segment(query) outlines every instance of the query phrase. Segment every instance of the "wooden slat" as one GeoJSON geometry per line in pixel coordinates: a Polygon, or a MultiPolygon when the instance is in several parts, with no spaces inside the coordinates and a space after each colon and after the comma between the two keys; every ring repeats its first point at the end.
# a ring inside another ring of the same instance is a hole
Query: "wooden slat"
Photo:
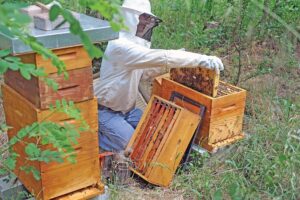
{"type": "Polygon", "coordinates": [[[40,95],[40,107],[38,108],[44,109],[49,108],[49,104],[54,104],[56,100],[64,99],[70,101],[76,102],[80,102],[89,100],[93,98],[93,88],[92,67],[86,67],[85,68],[77,69],[68,71],[69,77],[67,81],[63,76],[59,76],[56,74],[52,74],[48,77],[51,78],[57,82],[59,86],[57,91],[55,91],[47,85],[42,81],[39,81],[40,95]]]}
{"type": "MultiPolygon", "coordinates": [[[[66,66],[66,70],[70,70],[82,68],[87,67],[91,67],[92,63],[90,58],[89,57],[89,56],[83,47],[84,46],[76,46],[78,47],[73,47],[61,49],[53,50],[53,53],[57,55],[60,60],[64,61],[64,62],[66,66]]],[[[56,67],[52,65],[51,60],[45,60],[41,55],[37,54],[36,53],[35,58],[35,59],[37,67],[43,67],[48,74],[54,73],[58,72],[56,67]]]]}
{"type": "MultiPolygon", "coordinates": [[[[157,160],[160,155],[160,154],[162,151],[162,150],[166,144],[167,139],[168,141],[169,136],[171,133],[173,129],[174,125],[177,121],[177,119],[181,111],[182,110],[178,109],[173,112],[175,112],[173,117],[164,135],[165,135],[162,140],[152,160],[149,164],[152,165],[156,165],[155,161],[157,160]]],[[[152,170],[151,171],[151,167],[146,173],[144,173],[146,177],[149,177],[152,170]]]]}
{"type": "Polygon", "coordinates": [[[39,92],[39,82],[37,78],[36,77],[32,77],[31,80],[27,80],[24,78],[22,76],[19,71],[15,71],[9,70],[5,73],[4,79],[5,83],[22,95],[28,100],[34,104],[35,104],[38,108],[40,103],[39,92]]]}
{"type": "MultiPolygon", "coordinates": [[[[69,70],[82,68],[87,67],[91,67],[92,63],[91,59],[88,54],[85,50],[83,46],[72,46],[74,47],[69,47],[61,49],[52,49],[53,53],[57,55],[66,65],[66,70],[69,70]]],[[[49,74],[57,72],[57,68],[52,65],[51,60],[47,59],[44,59],[41,55],[31,52],[33,53],[19,54],[13,55],[21,58],[22,62],[29,64],[34,64],[38,67],[42,67],[46,70],[44,71],[49,74]]]]}
{"type": "Polygon", "coordinates": [[[55,101],[63,99],[67,100],[71,100],[74,102],[79,102],[89,100],[93,98],[92,72],[91,67],[84,67],[86,68],[77,69],[68,71],[70,79],[66,80],[63,75],[53,74],[49,75],[49,78],[53,79],[59,86],[58,91],[55,91],[51,88],[43,81],[35,77],[32,77],[31,80],[27,80],[21,76],[19,72],[9,70],[5,76],[5,83],[11,87],[23,96],[32,103],[38,108],[43,109],[47,109],[51,104],[55,104],[55,101]]]}
{"type": "Polygon", "coordinates": [[[241,135],[236,135],[232,137],[214,144],[209,143],[205,143],[201,144],[201,146],[210,152],[215,152],[220,148],[234,143],[244,138],[245,138],[245,137],[244,133],[239,134],[241,135]]]}
{"type": "Polygon", "coordinates": [[[19,57],[23,63],[30,64],[36,64],[36,54],[34,53],[26,53],[28,54],[23,54],[15,55],[13,56],[19,57]]]}
{"type": "MultiPolygon", "coordinates": [[[[94,159],[98,157],[99,150],[98,149],[98,137],[97,133],[92,133],[89,131],[85,131],[87,132],[82,132],[79,139],[78,140],[78,144],[73,146],[75,150],[72,154],[76,155],[76,163],[86,162],[84,161],[94,159]]],[[[70,164],[66,159],[64,163],[59,163],[53,162],[47,163],[41,162],[41,172],[46,172],[50,171],[57,170],[66,166],[70,166],[70,164]]],[[[44,149],[53,149],[50,147],[46,148],[42,147],[44,149]]]]}
{"type": "Polygon", "coordinates": [[[58,167],[54,170],[43,172],[41,176],[42,182],[43,187],[44,185],[44,198],[49,199],[53,198],[76,191],[94,184],[100,180],[99,165],[99,159],[95,158],[87,160],[82,160],[75,164],[69,164],[62,167],[58,167]]]}
{"type": "Polygon", "coordinates": [[[59,197],[58,197],[52,200],[85,200],[90,199],[104,193],[104,185],[101,183],[97,183],[99,184],[95,185],[79,190],[63,196],[59,197]]]}
{"type": "MultiPolygon", "coordinates": [[[[156,122],[151,126],[158,126],[157,129],[153,129],[153,134],[149,136],[150,142],[143,146],[146,150],[141,153],[141,163],[146,162],[146,165],[138,165],[133,167],[133,171],[140,175],[149,182],[156,185],[165,186],[165,187],[169,185],[185,151],[199,123],[200,118],[199,116],[176,105],[168,101],[162,99],[156,96],[153,96],[148,105],[137,128],[134,133],[126,149],[135,152],[135,149],[132,149],[137,138],[143,138],[139,135],[148,133],[141,127],[145,127],[145,120],[156,122]],[[148,118],[149,111],[153,110],[152,104],[157,100],[162,104],[174,107],[177,111],[171,115],[172,119],[166,120],[169,112],[168,110],[164,110],[164,112],[157,116],[148,118]],[[157,137],[162,134],[164,138],[158,138],[162,141],[158,142],[156,141],[157,137]],[[167,120],[170,123],[168,127],[165,127],[164,124],[167,120]],[[157,150],[153,153],[154,146],[157,150]],[[159,131],[164,131],[163,133],[159,131]]],[[[140,148],[138,145],[136,148],[140,148]]]]}
{"type": "Polygon", "coordinates": [[[149,160],[147,158],[154,145],[156,139],[161,129],[165,122],[165,120],[169,112],[168,110],[165,110],[162,117],[158,123],[157,126],[157,128],[151,137],[151,140],[147,146],[147,148],[145,152],[144,151],[143,156],[140,162],[139,170],[141,171],[149,165],[149,160]]]}
{"type": "Polygon", "coordinates": [[[183,109],[179,115],[174,127],[161,151],[160,155],[157,159],[152,161],[153,163],[151,170],[148,177],[151,183],[162,186],[166,187],[170,184],[176,170],[185,152],[198,125],[200,119],[199,116],[188,111],[183,109]]]}
{"type": "Polygon", "coordinates": [[[152,91],[152,95],[160,96],[161,98],[162,94],[161,95],[162,88],[161,88],[162,86],[162,78],[168,78],[170,77],[169,73],[165,74],[164,74],[155,78],[153,81],[152,91]]]}
{"type": "Polygon", "coordinates": [[[177,92],[197,102],[201,102],[210,112],[210,109],[212,101],[214,98],[187,87],[183,85],[169,79],[165,78],[163,78],[162,81],[162,98],[166,99],[170,99],[171,95],[173,91],[177,92]]]}
{"type": "MultiPolygon", "coordinates": [[[[93,99],[88,101],[76,103],[76,108],[77,108],[81,111],[81,115],[85,117],[89,121],[92,126],[90,127],[93,129],[98,127],[97,124],[98,124],[97,117],[97,112],[98,114],[97,107],[97,99],[95,98],[93,99]]],[[[63,113],[53,113],[53,111],[49,110],[42,110],[36,109],[36,111],[38,114],[38,121],[42,121],[45,119],[49,120],[47,121],[63,122],[69,120],[70,118],[67,114],[63,113]]]]}

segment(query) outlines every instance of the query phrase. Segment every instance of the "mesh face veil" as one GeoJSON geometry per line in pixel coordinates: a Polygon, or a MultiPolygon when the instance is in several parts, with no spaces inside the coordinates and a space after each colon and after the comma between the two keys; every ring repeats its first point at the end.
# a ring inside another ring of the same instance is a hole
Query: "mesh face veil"
{"type": "Polygon", "coordinates": [[[162,20],[154,16],[147,13],[144,13],[139,16],[139,22],[137,26],[136,36],[137,36],[146,40],[150,42],[152,37],[153,29],[159,25],[162,21],[162,20]]]}

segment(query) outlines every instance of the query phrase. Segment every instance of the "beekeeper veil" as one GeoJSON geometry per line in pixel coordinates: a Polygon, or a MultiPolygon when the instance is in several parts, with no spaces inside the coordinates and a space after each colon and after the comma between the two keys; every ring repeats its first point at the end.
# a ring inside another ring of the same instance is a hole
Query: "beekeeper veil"
{"type": "Polygon", "coordinates": [[[161,21],[161,20],[154,15],[151,11],[151,6],[149,0],[125,0],[121,8],[122,13],[125,20],[125,24],[129,30],[125,30],[120,33],[120,37],[125,37],[141,45],[148,47],[150,47],[151,38],[153,29],[158,26],[161,21]]]}

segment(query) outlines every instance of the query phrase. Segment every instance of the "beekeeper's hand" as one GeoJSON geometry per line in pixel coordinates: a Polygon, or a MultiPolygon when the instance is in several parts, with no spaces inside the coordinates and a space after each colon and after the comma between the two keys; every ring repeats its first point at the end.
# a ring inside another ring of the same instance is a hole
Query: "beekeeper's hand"
{"type": "Polygon", "coordinates": [[[199,63],[199,67],[201,67],[209,69],[215,70],[218,75],[220,72],[220,71],[224,70],[224,66],[222,62],[218,57],[214,56],[207,56],[203,55],[200,57],[202,57],[200,62],[199,63]]]}

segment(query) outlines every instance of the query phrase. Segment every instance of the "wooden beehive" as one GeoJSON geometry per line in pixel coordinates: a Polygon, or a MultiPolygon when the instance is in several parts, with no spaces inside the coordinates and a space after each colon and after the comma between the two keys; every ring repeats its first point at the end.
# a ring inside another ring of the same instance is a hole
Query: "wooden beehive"
{"type": "Polygon", "coordinates": [[[198,68],[174,68],[170,69],[170,78],[176,82],[180,83],[188,87],[213,97],[217,96],[218,87],[219,83],[219,74],[218,74],[213,70],[208,69],[200,67],[196,67],[198,68]]]}
{"type": "MultiPolygon", "coordinates": [[[[86,199],[99,194],[103,192],[103,187],[100,182],[100,174],[98,154],[98,132],[97,99],[91,100],[75,104],[82,112],[82,115],[90,128],[87,132],[82,132],[78,140],[78,144],[74,146],[78,161],[74,164],[68,162],[60,163],[53,162],[49,163],[34,161],[29,161],[25,159],[25,150],[22,143],[18,143],[14,146],[14,150],[20,155],[17,160],[15,173],[28,190],[35,195],[35,199],[67,199],[71,197],[77,197],[74,199],[86,199]],[[41,172],[41,180],[36,180],[32,174],[27,174],[19,168],[25,165],[32,165],[41,172]]],[[[37,108],[25,98],[7,85],[3,85],[2,89],[3,95],[3,103],[5,111],[6,121],[9,126],[14,127],[7,132],[10,139],[17,134],[20,129],[35,122],[40,122],[45,120],[60,123],[70,123],[76,126],[79,122],[69,118],[67,115],[60,113],[53,113],[49,110],[41,110],[37,108]]],[[[43,151],[51,147],[42,146],[43,151]]]]}
{"type": "MultiPolygon", "coordinates": [[[[92,63],[91,59],[88,54],[85,50],[83,46],[73,46],[75,47],[70,47],[52,50],[54,54],[56,54],[60,60],[64,61],[64,62],[66,66],[66,70],[70,70],[82,68],[87,67],[91,67],[91,63],[92,63]]],[[[13,55],[20,58],[24,63],[33,64],[35,65],[39,68],[44,68],[46,73],[48,74],[55,73],[57,72],[57,68],[51,63],[51,60],[44,59],[42,56],[36,53],[25,53],[27,54],[13,55]]]]}
{"type": "Polygon", "coordinates": [[[131,170],[138,175],[147,181],[153,184],[166,187],[170,184],[176,170],[192,138],[200,120],[200,116],[178,106],[170,102],[156,96],[152,96],[152,97],[126,149],[126,152],[130,152],[129,156],[133,164],[131,170]]]}
{"type": "MultiPolygon", "coordinates": [[[[163,75],[162,77],[158,77],[154,82],[154,89],[153,94],[158,94],[163,98],[169,100],[171,97],[173,92],[179,93],[205,106],[206,108],[201,130],[199,135],[197,135],[196,142],[209,151],[214,151],[220,147],[225,146],[243,138],[244,136],[242,129],[246,98],[246,91],[242,89],[221,81],[220,80],[219,89],[216,97],[212,97],[199,92],[174,81],[170,80],[169,75],[163,75]]],[[[194,106],[190,106],[188,102],[181,102],[181,106],[196,113],[200,110],[194,106]]]]}
{"type": "Polygon", "coordinates": [[[86,67],[84,68],[76,69],[68,71],[69,77],[67,81],[63,75],[59,75],[56,73],[50,74],[48,77],[56,81],[59,86],[57,91],[55,91],[51,88],[42,80],[40,78],[32,77],[31,80],[27,80],[18,72],[9,70],[5,75],[5,83],[15,90],[36,106],[36,107],[42,109],[48,109],[50,104],[54,105],[56,100],[62,100],[60,99],[70,100],[74,102],[79,102],[89,100],[93,98],[93,87],[92,82],[93,80],[91,67],[86,67]]]}

